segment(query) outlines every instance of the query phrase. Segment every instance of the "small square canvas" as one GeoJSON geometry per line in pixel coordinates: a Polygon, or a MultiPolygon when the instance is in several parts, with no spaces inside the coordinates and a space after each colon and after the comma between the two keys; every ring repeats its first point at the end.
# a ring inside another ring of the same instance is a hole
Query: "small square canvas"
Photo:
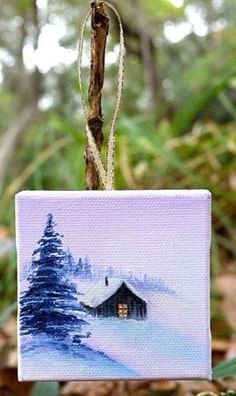
{"type": "Polygon", "coordinates": [[[207,190],[167,190],[163,191],[87,191],[73,192],[25,191],[16,195],[16,222],[18,269],[18,328],[19,380],[77,380],[195,378],[209,379],[211,375],[209,314],[209,268],[211,195],[207,190]]]}

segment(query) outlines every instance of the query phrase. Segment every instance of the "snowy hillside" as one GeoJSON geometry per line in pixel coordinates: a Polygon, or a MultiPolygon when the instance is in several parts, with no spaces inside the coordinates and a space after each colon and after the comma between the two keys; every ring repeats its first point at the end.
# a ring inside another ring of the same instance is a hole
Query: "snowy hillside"
{"type": "Polygon", "coordinates": [[[22,344],[22,351],[20,365],[21,378],[23,381],[25,374],[29,380],[39,379],[42,372],[42,379],[85,379],[89,376],[95,379],[108,378],[149,378],[183,377],[183,372],[187,376],[202,377],[204,364],[207,377],[208,375],[207,356],[209,352],[205,349],[203,345],[192,338],[184,335],[167,326],[148,321],[123,320],[116,318],[105,318],[101,319],[88,316],[87,320],[91,323],[88,327],[92,334],[90,338],[85,340],[83,345],[66,346],[59,350],[51,341],[41,337],[33,337],[30,343],[22,344]]]}
{"type": "MultiPolygon", "coordinates": [[[[184,335],[166,326],[153,322],[148,321],[122,320],[115,318],[108,318],[102,319],[94,318],[90,321],[92,334],[90,338],[86,340],[86,344],[92,347],[93,349],[102,351],[110,357],[132,369],[139,372],[145,378],[155,377],[158,378],[168,378],[168,372],[170,377],[178,377],[182,376],[184,371],[186,376],[191,376],[198,377],[202,375],[204,365],[207,360],[208,352],[203,345],[192,338],[184,335]]],[[[206,376],[209,374],[207,364],[206,365],[206,376]]]]}
{"type": "Polygon", "coordinates": [[[111,359],[103,353],[95,351],[90,348],[83,345],[72,346],[67,350],[62,348],[60,349],[55,346],[45,337],[34,337],[30,344],[30,349],[24,350],[24,345],[22,345],[22,353],[18,356],[20,357],[19,366],[20,378],[22,381],[26,379],[31,381],[38,380],[60,380],[91,379],[112,378],[116,379],[123,378],[138,378],[139,374],[134,370],[130,369],[124,365],[111,359]]]}

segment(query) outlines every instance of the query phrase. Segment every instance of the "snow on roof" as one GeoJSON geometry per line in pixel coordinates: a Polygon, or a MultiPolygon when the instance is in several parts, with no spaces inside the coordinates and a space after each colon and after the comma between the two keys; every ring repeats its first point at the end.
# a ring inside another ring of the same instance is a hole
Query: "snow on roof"
{"type": "Polygon", "coordinates": [[[115,293],[121,286],[124,283],[129,290],[131,291],[138,297],[142,300],[146,302],[147,302],[132,285],[128,282],[118,278],[108,278],[108,284],[106,287],[105,283],[105,279],[101,279],[90,292],[87,293],[82,300],[83,304],[95,308],[97,307],[105,301],[115,293]]]}

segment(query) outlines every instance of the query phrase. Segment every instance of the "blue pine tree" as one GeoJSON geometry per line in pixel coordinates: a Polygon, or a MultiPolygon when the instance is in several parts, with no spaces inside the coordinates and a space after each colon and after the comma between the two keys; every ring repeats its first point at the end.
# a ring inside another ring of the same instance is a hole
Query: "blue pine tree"
{"type": "Polygon", "coordinates": [[[75,260],[72,254],[69,249],[68,247],[66,254],[65,255],[65,273],[68,273],[66,274],[71,275],[74,271],[76,264],[75,265],[75,260]]]}
{"type": "Polygon", "coordinates": [[[87,256],[86,257],[83,263],[83,274],[85,279],[91,279],[92,275],[91,265],[89,260],[87,256]]]}
{"type": "Polygon", "coordinates": [[[75,274],[79,276],[81,276],[83,273],[83,263],[82,258],[79,258],[78,262],[75,269],[75,274]]]}
{"type": "Polygon", "coordinates": [[[89,260],[87,256],[86,256],[84,260],[81,258],[80,257],[76,266],[75,273],[75,274],[82,279],[91,279],[92,277],[92,267],[89,260]]]}
{"type": "Polygon", "coordinates": [[[29,285],[28,290],[23,293],[20,300],[21,307],[20,314],[20,328],[21,334],[28,334],[35,335],[39,333],[44,333],[58,340],[62,340],[70,334],[76,333],[77,340],[85,337],[81,333],[81,326],[86,323],[80,316],[84,310],[78,302],[76,296],[76,290],[73,284],[68,281],[64,275],[64,271],[65,253],[62,247],[62,236],[54,230],[55,225],[52,214],[48,214],[46,225],[42,238],[38,242],[39,247],[34,250],[32,258],[32,270],[29,279],[29,285]]]}

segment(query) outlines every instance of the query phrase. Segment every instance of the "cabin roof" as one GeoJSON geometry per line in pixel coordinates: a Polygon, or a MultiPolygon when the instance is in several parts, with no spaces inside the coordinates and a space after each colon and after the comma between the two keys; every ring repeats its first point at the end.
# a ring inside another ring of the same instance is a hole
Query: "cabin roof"
{"type": "Polygon", "coordinates": [[[140,294],[130,283],[125,280],[116,278],[109,278],[108,280],[108,284],[106,287],[104,279],[102,279],[96,284],[92,290],[87,293],[82,300],[83,304],[93,308],[97,307],[109,298],[114,294],[116,293],[123,283],[124,283],[129,290],[135,295],[142,300],[142,301],[147,302],[140,294]]]}

